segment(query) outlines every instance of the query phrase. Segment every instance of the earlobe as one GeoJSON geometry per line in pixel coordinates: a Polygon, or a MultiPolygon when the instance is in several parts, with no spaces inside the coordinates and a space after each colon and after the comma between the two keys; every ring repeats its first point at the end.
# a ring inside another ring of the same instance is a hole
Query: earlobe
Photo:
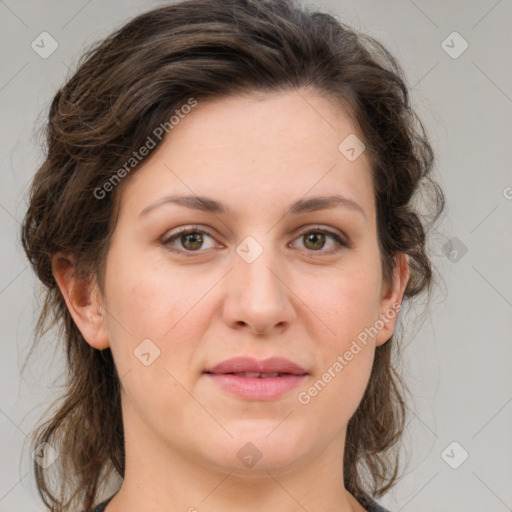
{"type": "Polygon", "coordinates": [[[392,337],[396,322],[410,274],[409,272],[408,255],[402,252],[395,256],[395,266],[393,272],[392,282],[388,283],[381,299],[381,303],[379,319],[377,320],[379,329],[375,339],[376,346],[382,345],[392,337]]]}
{"type": "Polygon", "coordinates": [[[106,317],[100,292],[93,277],[79,277],[75,271],[75,259],[73,255],[60,252],[52,257],[52,271],[70,313],[75,323],[87,342],[94,348],[101,350],[110,346],[106,326],[106,317]]]}

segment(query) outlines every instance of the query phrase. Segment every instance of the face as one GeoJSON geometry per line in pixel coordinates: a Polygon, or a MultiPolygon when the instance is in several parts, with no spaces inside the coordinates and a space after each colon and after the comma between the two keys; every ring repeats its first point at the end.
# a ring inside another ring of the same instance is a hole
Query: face
{"type": "Polygon", "coordinates": [[[343,448],[346,425],[360,403],[369,378],[376,347],[390,338],[398,312],[394,306],[403,296],[405,269],[393,283],[384,283],[378,246],[373,188],[367,154],[349,160],[340,144],[349,134],[364,139],[341,108],[308,90],[249,97],[237,97],[201,103],[179,122],[149,161],[122,184],[119,219],[107,257],[102,313],[95,331],[76,315],[87,341],[99,349],[110,345],[122,384],[123,418],[127,440],[138,441],[126,449],[143,457],[183,457],[203,466],[243,470],[256,462],[256,468],[294,467],[319,458],[331,443],[343,448]],[[214,368],[234,358],[250,358],[256,367],[236,363],[214,368]],[[332,196],[346,198],[326,206],[310,200],[332,196]],[[173,203],[165,198],[191,196],[192,200],[173,203]],[[197,196],[210,199],[198,209],[197,196]],[[273,376],[239,373],[258,370],[273,376]],[[287,359],[273,363],[270,358],[287,359]]]}

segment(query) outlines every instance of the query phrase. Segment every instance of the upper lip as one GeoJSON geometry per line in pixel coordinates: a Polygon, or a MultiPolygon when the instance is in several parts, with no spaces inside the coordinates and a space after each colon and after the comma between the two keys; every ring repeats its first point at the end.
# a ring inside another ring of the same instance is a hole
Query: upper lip
{"type": "Polygon", "coordinates": [[[232,373],[254,372],[263,373],[284,373],[298,375],[302,375],[307,374],[306,370],[297,364],[285,358],[277,357],[273,357],[263,360],[258,360],[254,358],[246,357],[237,357],[222,362],[206,370],[205,373],[223,374],[232,373]]]}

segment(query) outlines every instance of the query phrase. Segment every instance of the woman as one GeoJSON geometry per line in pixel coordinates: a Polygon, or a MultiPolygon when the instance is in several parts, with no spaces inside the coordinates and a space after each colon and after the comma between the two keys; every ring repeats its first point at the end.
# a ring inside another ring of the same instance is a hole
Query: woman
{"type": "Polygon", "coordinates": [[[399,445],[405,421],[405,388],[395,368],[397,319],[403,303],[432,288],[433,270],[426,249],[426,217],[421,221],[412,197],[427,192],[432,224],[444,208],[443,193],[431,176],[433,153],[423,128],[411,107],[402,72],[393,57],[376,40],[357,34],[328,14],[308,12],[289,0],[190,0],[149,11],[135,18],[85,55],[76,73],[55,96],[49,112],[47,158],[35,176],[22,232],[23,247],[48,293],[38,324],[39,335],[54,321],[62,326],[69,367],[69,385],[58,410],[34,433],[35,469],[39,493],[51,511],[91,509],[100,501],[114,472],[123,479],[118,491],[95,508],[96,512],[273,510],[382,511],[376,500],[398,481],[399,445]],[[49,480],[53,472],[58,484],[54,489],[49,480]]]}

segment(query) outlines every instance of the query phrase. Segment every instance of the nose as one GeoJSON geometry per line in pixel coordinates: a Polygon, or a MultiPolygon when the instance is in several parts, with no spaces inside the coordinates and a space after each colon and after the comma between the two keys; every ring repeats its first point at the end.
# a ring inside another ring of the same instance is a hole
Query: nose
{"type": "Polygon", "coordinates": [[[233,269],[226,275],[226,294],[224,298],[223,318],[227,325],[238,330],[249,330],[252,334],[261,335],[270,335],[276,331],[281,332],[289,327],[296,315],[293,303],[295,296],[289,286],[286,271],[279,263],[275,254],[269,249],[264,249],[262,253],[253,261],[249,263],[237,254],[234,255],[234,262],[233,269]]]}

